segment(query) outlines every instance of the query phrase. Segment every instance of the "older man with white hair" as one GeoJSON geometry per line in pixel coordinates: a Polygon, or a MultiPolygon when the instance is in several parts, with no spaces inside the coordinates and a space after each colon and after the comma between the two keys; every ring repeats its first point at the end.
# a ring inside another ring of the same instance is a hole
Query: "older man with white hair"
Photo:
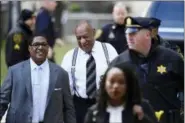
{"type": "Polygon", "coordinates": [[[116,2],[115,6],[114,4],[112,15],[113,15],[114,22],[110,24],[108,24],[104,26],[100,29],[96,31],[96,33],[95,37],[98,41],[102,42],[106,42],[111,44],[116,50],[118,53],[118,54],[122,53],[126,48],[127,50],[127,45],[125,35],[125,29],[124,20],[128,13],[128,12],[124,3],[122,2],[116,2]]]}

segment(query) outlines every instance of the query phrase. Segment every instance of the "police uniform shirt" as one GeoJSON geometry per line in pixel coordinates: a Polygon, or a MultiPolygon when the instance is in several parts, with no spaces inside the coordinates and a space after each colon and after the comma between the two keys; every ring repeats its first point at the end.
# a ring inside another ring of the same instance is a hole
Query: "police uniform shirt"
{"type": "Polygon", "coordinates": [[[95,37],[98,41],[110,43],[116,50],[118,54],[122,53],[126,48],[127,50],[127,43],[125,35],[125,27],[124,25],[114,24],[108,24],[104,26],[101,30],[97,30],[95,37]]]}
{"type": "Polygon", "coordinates": [[[36,19],[35,29],[35,33],[38,34],[45,34],[49,45],[51,47],[53,47],[55,43],[56,36],[54,28],[54,24],[52,20],[52,17],[48,10],[42,7],[39,11],[36,19]]]}
{"type": "MultiPolygon", "coordinates": [[[[168,111],[173,111],[170,109],[176,109],[176,111],[179,111],[181,104],[180,100],[177,97],[177,93],[184,90],[184,62],[183,60],[177,52],[154,43],[154,44],[151,45],[150,51],[147,57],[142,57],[136,52],[131,51],[133,50],[127,50],[114,59],[110,65],[113,66],[116,64],[126,62],[130,62],[137,73],[143,97],[149,100],[154,109],[154,110],[158,111],[163,110],[168,113],[168,111]]],[[[150,18],[146,18],[138,17],[137,18],[127,17],[125,22],[128,24],[126,24],[127,30],[126,28],[126,33],[135,33],[141,29],[143,28],[147,29],[151,29],[152,25],[151,20],[150,18]]],[[[155,41],[150,41],[153,42],[155,41]]]]}
{"type": "MultiPolygon", "coordinates": [[[[82,98],[87,98],[86,91],[86,63],[89,57],[89,54],[85,53],[84,51],[79,48],[78,53],[76,60],[75,73],[75,81],[77,90],[79,94],[82,98]]],[[[107,63],[103,48],[101,43],[97,41],[95,41],[92,51],[92,54],[95,60],[96,64],[96,85],[98,90],[99,86],[100,76],[103,75],[108,66],[107,63]]],[[[69,51],[68,51],[64,57],[62,63],[61,62],[61,67],[62,67],[67,71],[69,75],[70,85],[72,93],[73,94],[74,94],[73,87],[73,83],[71,75],[72,60],[73,56],[74,49],[73,49],[69,51]]],[[[111,61],[118,55],[116,51],[110,44],[106,43],[107,48],[109,56],[109,60],[111,61]]]]}

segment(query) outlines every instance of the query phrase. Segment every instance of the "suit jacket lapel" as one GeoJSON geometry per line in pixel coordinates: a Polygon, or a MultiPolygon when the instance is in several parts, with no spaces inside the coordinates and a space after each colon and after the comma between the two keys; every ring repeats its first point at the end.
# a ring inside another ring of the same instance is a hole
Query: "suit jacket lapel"
{"type": "Polygon", "coordinates": [[[49,81],[48,95],[47,97],[46,108],[48,105],[49,101],[51,97],[51,95],[54,89],[55,85],[56,84],[58,75],[57,74],[57,68],[53,65],[54,64],[48,61],[49,63],[50,74],[49,81]]]}
{"type": "Polygon", "coordinates": [[[29,97],[31,101],[31,103],[33,103],[32,90],[31,77],[31,73],[30,60],[28,60],[24,62],[24,64],[22,68],[23,82],[25,83],[27,92],[29,97]]]}
{"type": "Polygon", "coordinates": [[[109,119],[110,115],[109,112],[105,111],[99,111],[97,115],[94,115],[95,118],[96,116],[97,123],[109,123],[109,119]]]}
{"type": "Polygon", "coordinates": [[[110,113],[106,112],[105,111],[104,118],[104,122],[102,123],[109,123],[110,113]]]}

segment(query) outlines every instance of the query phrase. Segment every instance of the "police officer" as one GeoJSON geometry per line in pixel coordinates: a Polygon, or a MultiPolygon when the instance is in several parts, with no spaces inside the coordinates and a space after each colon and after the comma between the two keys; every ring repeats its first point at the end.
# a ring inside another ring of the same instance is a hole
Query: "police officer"
{"type": "Polygon", "coordinates": [[[114,59],[110,65],[111,66],[119,63],[128,62],[132,63],[134,68],[138,75],[140,84],[144,98],[148,99],[153,106],[156,111],[156,114],[162,123],[179,123],[180,117],[180,102],[178,98],[177,99],[177,94],[179,91],[183,91],[184,87],[184,64],[183,60],[178,53],[168,48],[161,46],[153,40],[152,36],[152,32],[153,24],[151,18],[135,17],[136,18],[131,17],[127,17],[125,21],[126,23],[126,36],[128,45],[128,49],[122,53],[116,58],[114,59]]]}
{"type": "Polygon", "coordinates": [[[29,58],[28,45],[28,41],[32,38],[33,34],[33,32],[35,24],[35,16],[33,12],[27,9],[23,9],[25,10],[22,10],[18,20],[17,23],[16,27],[11,29],[9,33],[8,34],[6,42],[6,50],[5,48],[6,62],[7,66],[9,67],[15,64],[24,60],[27,60],[29,58]]]}
{"type": "Polygon", "coordinates": [[[109,43],[115,48],[119,55],[121,53],[126,49],[127,49],[127,45],[126,41],[125,34],[124,35],[125,29],[124,20],[127,15],[127,11],[125,6],[122,2],[118,2],[114,5],[113,12],[113,18],[115,22],[114,23],[105,25],[103,28],[96,31],[96,35],[95,36],[96,40],[103,42],[105,42],[109,43]]]}
{"type": "MultiPolygon", "coordinates": [[[[165,47],[168,48],[169,48],[175,51],[184,59],[183,53],[181,51],[180,47],[178,45],[170,43],[169,41],[165,40],[158,34],[158,30],[161,22],[159,19],[155,18],[151,18],[152,20],[152,24],[153,26],[152,31],[152,35],[153,41],[154,39],[156,43],[160,44],[160,45],[165,47]]],[[[183,115],[184,113],[184,95],[181,91],[179,94],[178,92],[178,98],[180,99],[181,103],[181,115],[185,116],[183,115]]]]}

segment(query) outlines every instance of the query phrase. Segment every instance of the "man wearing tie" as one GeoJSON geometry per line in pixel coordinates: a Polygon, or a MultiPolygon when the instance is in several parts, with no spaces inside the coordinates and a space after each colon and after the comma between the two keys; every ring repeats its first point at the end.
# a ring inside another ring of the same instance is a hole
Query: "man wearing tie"
{"type": "Polygon", "coordinates": [[[96,91],[99,87],[99,83],[101,75],[103,75],[108,66],[109,62],[117,56],[117,52],[116,51],[110,44],[106,43],[102,43],[94,40],[94,30],[90,24],[86,21],[81,21],[79,25],[76,26],[75,33],[78,44],[78,47],[73,49],[66,53],[66,54],[63,59],[61,66],[67,71],[69,75],[71,91],[72,91],[75,108],[76,111],[77,123],[83,123],[84,118],[88,108],[95,103],[96,99],[96,91]]]}
{"type": "Polygon", "coordinates": [[[68,73],[60,67],[55,64],[51,62],[47,59],[48,48],[49,48],[47,41],[44,35],[40,34],[35,36],[29,45],[30,59],[22,62],[13,66],[9,68],[8,74],[3,84],[0,89],[0,121],[2,118],[10,103],[9,108],[6,119],[6,123],[55,123],[76,123],[76,119],[73,104],[72,97],[70,93],[68,73]]]}

